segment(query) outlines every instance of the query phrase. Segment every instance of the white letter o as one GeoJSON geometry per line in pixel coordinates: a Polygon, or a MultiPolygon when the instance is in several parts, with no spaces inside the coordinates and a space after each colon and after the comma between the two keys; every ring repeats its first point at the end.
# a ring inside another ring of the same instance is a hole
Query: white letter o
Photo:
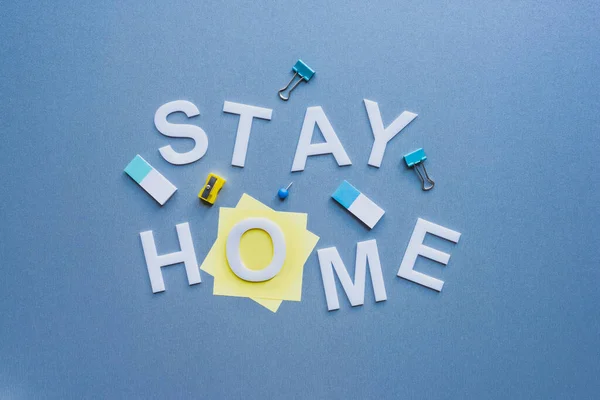
{"type": "Polygon", "coordinates": [[[279,273],[285,260],[286,254],[286,248],[285,239],[282,231],[277,224],[265,218],[247,218],[234,226],[229,233],[226,244],[226,257],[232,272],[240,278],[246,281],[255,282],[261,282],[269,280],[279,273]],[[252,270],[247,268],[242,261],[239,249],[242,235],[250,229],[261,229],[268,233],[271,238],[273,245],[273,257],[270,264],[262,270],[252,270]]]}

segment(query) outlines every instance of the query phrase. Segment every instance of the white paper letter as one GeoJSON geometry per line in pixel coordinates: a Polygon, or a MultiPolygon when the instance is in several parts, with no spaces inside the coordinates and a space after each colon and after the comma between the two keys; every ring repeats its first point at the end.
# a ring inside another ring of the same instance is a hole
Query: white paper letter
{"type": "Polygon", "coordinates": [[[240,116],[232,159],[232,165],[240,167],[244,167],[253,118],[258,118],[267,120],[271,120],[272,113],[272,109],[264,108],[243,104],[226,101],[224,101],[223,112],[241,115],[240,116]]]}
{"type": "Polygon", "coordinates": [[[286,246],[284,234],[278,225],[274,222],[266,218],[248,218],[239,222],[230,229],[226,243],[226,255],[231,271],[241,279],[252,282],[261,282],[269,280],[276,276],[280,271],[285,261],[286,255],[286,246]],[[269,265],[263,269],[259,270],[253,270],[246,267],[241,258],[239,248],[242,235],[250,229],[260,229],[266,232],[270,237],[273,244],[273,256],[269,265]]]}
{"type": "Polygon", "coordinates": [[[165,136],[174,137],[189,138],[193,139],[195,143],[194,147],[191,151],[184,153],[178,153],[169,145],[160,148],[159,151],[163,158],[168,162],[175,165],[182,165],[191,163],[196,161],[203,157],[207,150],[208,146],[208,139],[204,130],[198,126],[179,124],[173,124],[167,121],[167,116],[172,113],[177,112],[184,112],[187,117],[193,117],[200,114],[199,110],[193,103],[183,100],[177,100],[165,104],[158,108],[155,114],[154,121],[156,127],[159,132],[165,136]]]}
{"type": "Polygon", "coordinates": [[[305,167],[307,157],[317,155],[332,154],[339,166],[351,165],[351,162],[321,106],[307,108],[292,167],[292,172],[297,171],[303,171],[305,167]],[[325,142],[321,143],[311,144],[312,137],[314,130],[316,124],[322,132],[325,142]]]}
{"type": "Polygon", "coordinates": [[[317,251],[326,297],[328,309],[330,311],[339,309],[339,304],[333,271],[335,270],[346,294],[352,306],[363,305],[364,301],[365,284],[367,263],[368,263],[376,301],[378,302],[387,300],[386,292],[382,275],[381,267],[376,240],[370,240],[357,243],[355,271],[355,278],[353,283],[342,260],[336,248],[332,247],[323,249],[317,251]]]}
{"type": "Polygon", "coordinates": [[[441,291],[443,286],[444,282],[425,274],[413,270],[416,260],[419,255],[438,262],[445,265],[449,262],[450,255],[441,251],[432,248],[423,244],[424,239],[426,234],[429,233],[455,243],[459,241],[461,233],[449,229],[419,218],[418,219],[399,269],[397,276],[417,283],[437,291],[441,291]]]}
{"type": "Polygon", "coordinates": [[[378,103],[365,99],[363,100],[367,111],[371,126],[372,131],[374,138],[374,142],[368,163],[368,164],[379,168],[381,164],[387,144],[395,136],[411,122],[417,117],[417,114],[408,111],[404,111],[386,128],[384,128],[379,108],[378,103]]]}
{"type": "Polygon", "coordinates": [[[176,225],[181,251],[158,256],[152,231],[141,232],[140,235],[153,293],[161,292],[165,290],[161,267],[175,264],[183,262],[186,270],[189,285],[201,283],[201,279],[191,235],[190,230],[188,222],[176,225]]]}

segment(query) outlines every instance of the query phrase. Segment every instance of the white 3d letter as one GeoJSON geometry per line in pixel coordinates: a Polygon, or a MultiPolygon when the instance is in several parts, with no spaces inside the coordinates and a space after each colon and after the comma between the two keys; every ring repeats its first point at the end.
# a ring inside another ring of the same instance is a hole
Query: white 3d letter
{"type": "Polygon", "coordinates": [[[167,120],[168,115],[175,112],[184,112],[187,117],[193,117],[200,114],[199,110],[193,103],[183,100],[177,100],[165,104],[158,108],[155,114],[154,121],[156,127],[159,132],[166,136],[173,137],[192,138],[195,142],[194,148],[190,151],[185,153],[178,153],[169,145],[160,148],[159,151],[163,158],[168,162],[175,165],[182,165],[191,163],[196,161],[203,157],[207,150],[208,146],[208,139],[204,130],[197,126],[192,125],[176,124],[169,123],[167,120]]]}
{"type": "Polygon", "coordinates": [[[422,219],[418,218],[417,222],[408,245],[406,252],[400,266],[397,276],[417,283],[437,291],[441,291],[443,286],[444,282],[425,274],[413,270],[416,260],[419,255],[438,262],[445,265],[449,262],[450,255],[422,244],[426,234],[429,233],[455,243],[459,241],[461,233],[449,229],[422,219]]]}
{"type": "Polygon", "coordinates": [[[261,282],[269,280],[279,273],[284,263],[286,255],[286,245],[284,236],[282,231],[276,223],[266,218],[247,218],[234,225],[230,231],[226,243],[226,257],[232,272],[240,278],[247,281],[254,282],[261,282]],[[260,229],[268,233],[271,238],[273,246],[273,257],[270,264],[262,270],[252,270],[246,267],[242,261],[239,249],[242,235],[247,231],[253,229],[260,229]]]}
{"type": "Polygon", "coordinates": [[[352,306],[355,306],[364,304],[364,298],[366,274],[366,268],[368,263],[376,301],[378,302],[387,300],[386,292],[382,275],[381,267],[376,240],[369,240],[357,243],[355,271],[355,281],[353,283],[341,258],[336,248],[332,247],[323,249],[317,251],[326,297],[328,309],[330,311],[339,309],[339,304],[336,287],[334,280],[333,268],[335,270],[346,294],[352,306]]]}
{"type": "Polygon", "coordinates": [[[140,235],[153,293],[161,292],[165,290],[161,267],[175,264],[183,262],[185,266],[189,285],[201,283],[201,279],[190,231],[188,222],[176,225],[181,251],[158,256],[152,231],[141,232],[140,235]]]}
{"type": "Polygon", "coordinates": [[[387,144],[395,136],[411,122],[417,117],[417,114],[408,111],[404,111],[386,128],[384,128],[379,108],[376,102],[364,99],[364,103],[368,114],[374,139],[374,144],[373,144],[368,164],[379,168],[381,164],[387,144]]]}
{"type": "Polygon", "coordinates": [[[232,159],[232,165],[240,167],[244,167],[245,161],[253,118],[258,118],[267,120],[271,120],[272,113],[272,109],[264,108],[243,104],[226,101],[224,101],[223,112],[241,115],[240,116],[232,159]]]}
{"type": "Polygon", "coordinates": [[[351,165],[351,162],[321,106],[307,108],[291,171],[303,171],[305,167],[307,157],[317,155],[332,154],[339,166],[351,165]],[[315,127],[315,123],[319,127],[326,142],[321,143],[311,144],[312,137],[315,127]]]}

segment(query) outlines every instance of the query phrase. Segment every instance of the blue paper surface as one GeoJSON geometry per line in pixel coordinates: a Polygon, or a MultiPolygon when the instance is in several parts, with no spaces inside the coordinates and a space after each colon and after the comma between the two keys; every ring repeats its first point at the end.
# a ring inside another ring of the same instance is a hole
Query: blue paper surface
{"type": "Polygon", "coordinates": [[[0,125],[2,129],[0,226],[0,357],[0,398],[429,398],[448,399],[595,398],[600,390],[599,234],[600,134],[600,2],[592,1],[533,2],[475,1],[468,2],[390,1],[303,2],[302,10],[288,2],[173,2],[6,2],[0,14],[0,125]],[[183,265],[162,268],[167,292],[152,295],[138,232],[153,229],[159,254],[179,251],[174,225],[189,220],[199,264],[215,239],[219,206],[234,206],[245,191],[276,210],[308,212],[308,228],[321,237],[317,249],[335,245],[353,277],[356,242],[377,238],[388,300],[375,304],[369,278],[363,307],[352,308],[338,285],[341,310],[328,313],[316,254],[311,255],[305,267],[302,302],[286,304],[274,315],[251,301],[212,295],[212,278],[203,272],[201,285],[188,286],[183,265]],[[452,255],[447,267],[419,258],[415,269],[446,281],[441,294],[395,276],[418,216],[462,233],[457,245],[429,236],[424,243],[452,255]],[[179,99],[191,100],[202,113],[194,118],[173,114],[169,121],[202,126],[209,138],[208,152],[198,163],[173,166],[161,158],[157,148],[170,144],[179,152],[192,149],[191,140],[164,137],[154,129],[153,114],[163,103],[179,99]],[[309,157],[304,172],[289,173],[306,108],[321,105],[354,164],[339,169],[331,156],[309,157]],[[363,99],[378,101],[386,127],[405,109],[420,115],[389,143],[380,169],[367,166],[373,138],[363,99]],[[386,210],[386,215],[372,232],[343,213],[330,195],[346,179],[386,210]],[[239,117],[222,111],[225,100],[272,108],[272,121],[254,121],[244,169],[230,166],[239,117]],[[141,155],[178,187],[178,193],[162,208],[122,171],[135,154],[141,155]],[[290,78],[290,68],[300,56],[318,73],[283,103],[276,93],[290,78]],[[427,149],[427,169],[437,186],[427,194],[401,157],[419,147],[427,149]],[[200,205],[196,195],[210,171],[228,179],[214,208],[200,205]],[[291,181],[295,183],[285,203],[278,200],[276,190],[291,181]]]}

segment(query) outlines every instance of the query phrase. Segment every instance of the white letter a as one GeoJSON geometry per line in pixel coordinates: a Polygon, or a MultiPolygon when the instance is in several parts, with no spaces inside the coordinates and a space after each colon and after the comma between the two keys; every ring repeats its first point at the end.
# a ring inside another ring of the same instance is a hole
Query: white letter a
{"type": "Polygon", "coordinates": [[[332,154],[339,166],[351,165],[351,162],[321,106],[307,108],[292,167],[292,172],[297,171],[303,171],[305,167],[307,157],[317,155],[332,154]],[[321,143],[311,144],[312,137],[315,126],[317,124],[323,135],[325,142],[321,143]]]}

